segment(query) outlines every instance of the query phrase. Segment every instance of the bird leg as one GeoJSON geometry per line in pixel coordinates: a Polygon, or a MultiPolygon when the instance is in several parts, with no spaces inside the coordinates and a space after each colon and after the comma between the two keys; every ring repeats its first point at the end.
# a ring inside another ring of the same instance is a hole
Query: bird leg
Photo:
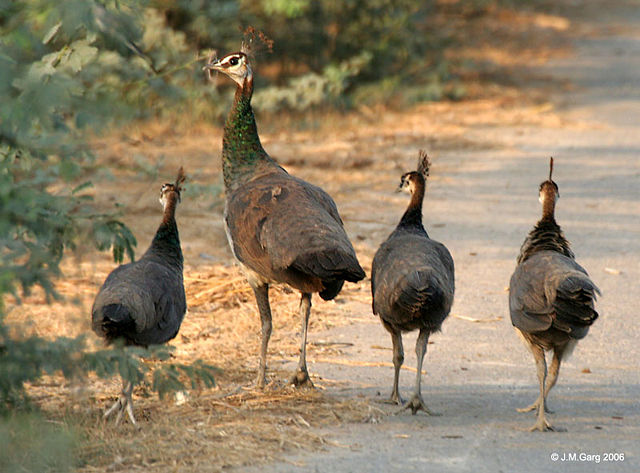
{"type": "Polygon", "coordinates": [[[544,396],[545,406],[545,412],[550,413],[554,413],[547,406],[546,402],[548,395],[550,391],[556,384],[563,355],[566,349],[566,345],[554,348],[553,358],[550,366],[548,376],[546,380],[545,387],[544,396]]]}
{"type": "Polygon", "coordinates": [[[537,410],[537,422],[528,430],[533,431],[537,430],[542,431],[556,430],[547,420],[545,416],[545,384],[547,373],[547,367],[543,348],[532,343],[531,349],[535,359],[540,390],[539,398],[533,405],[537,410]]]}
{"type": "MultiPolygon", "coordinates": [[[[517,408],[516,411],[522,413],[533,411],[538,409],[540,405],[541,399],[539,396],[532,404],[524,408],[517,408]]],[[[547,413],[551,413],[553,412],[548,409],[545,405],[545,412],[547,413]]]]}
{"type": "Polygon", "coordinates": [[[401,332],[396,330],[390,325],[383,321],[383,325],[389,332],[391,336],[393,348],[394,381],[392,391],[388,402],[397,405],[402,405],[403,401],[399,393],[399,373],[404,360],[404,353],[401,332]]]}
{"type": "Polygon", "coordinates": [[[117,411],[117,414],[115,424],[118,425],[122,418],[122,414],[126,411],[130,420],[133,425],[136,425],[136,421],[133,412],[133,404],[132,399],[133,383],[130,381],[123,380],[123,387],[120,395],[117,401],[104,413],[103,418],[106,420],[112,414],[117,411]]]}
{"type": "MultiPolygon", "coordinates": [[[[556,383],[558,376],[560,366],[565,347],[554,349],[553,358],[545,381],[544,398],[544,409],[546,413],[554,413],[550,408],[549,410],[546,399],[549,393],[556,383]]],[[[517,409],[518,412],[528,412],[539,409],[542,400],[542,396],[539,396],[535,402],[524,408],[517,409]]]]}
{"type": "Polygon", "coordinates": [[[311,305],[311,293],[302,293],[300,304],[300,312],[302,323],[302,329],[300,355],[297,371],[291,381],[293,385],[300,387],[303,386],[313,387],[313,384],[309,377],[306,361],[306,348],[308,327],[308,323],[310,315],[311,305]]]}
{"type": "Polygon", "coordinates": [[[267,349],[272,330],[272,318],[268,295],[269,285],[264,283],[264,285],[252,286],[261,318],[261,348],[260,353],[259,368],[255,384],[260,389],[264,388],[266,383],[266,363],[267,349]]]}
{"type": "Polygon", "coordinates": [[[427,414],[433,416],[437,416],[441,415],[431,411],[425,404],[421,395],[421,379],[423,360],[426,353],[428,340],[430,333],[429,329],[421,328],[419,335],[416,341],[417,371],[414,393],[411,398],[403,407],[400,412],[410,408],[414,416],[418,410],[422,410],[427,414]]]}

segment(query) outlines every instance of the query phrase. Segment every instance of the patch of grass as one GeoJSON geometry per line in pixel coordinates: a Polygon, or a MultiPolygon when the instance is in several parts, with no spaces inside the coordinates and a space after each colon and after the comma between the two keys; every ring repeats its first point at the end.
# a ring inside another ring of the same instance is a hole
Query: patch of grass
{"type": "Polygon", "coordinates": [[[73,452],[78,439],[76,433],[66,423],[47,421],[37,413],[11,415],[0,419],[0,471],[6,473],[43,472],[63,472],[70,471],[74,467],[73,452]]]}

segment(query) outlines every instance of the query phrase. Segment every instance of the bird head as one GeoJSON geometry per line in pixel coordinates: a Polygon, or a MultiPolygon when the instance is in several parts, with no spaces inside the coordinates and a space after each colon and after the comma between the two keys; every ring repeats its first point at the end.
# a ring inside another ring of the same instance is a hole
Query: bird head
{"type": "Polygon", "coordinates": [[[539,199],[540,203],[544,204],[548,199],[553,199],[554,203],[560,198],[558,186],[552,179],[553,165],[553,159],[551,156],[550,161],[550,167],[549,178],[545,181],[540,184],[539,191],[539,199]]]}
{"type": "Polygon", "coordinates": [[[429,174],[429,170],[431,163],[426,151],[420,149],[418,159],[417,170],[415,171],[408,172],[402,175],[400,184],[396,191],[397,192],[405,192],[412,195],[420,180],[424,185],[429,174]]]}
{"type": "Polygon", "coordinates": [[[251,89],[252,85],[252,74],[251,59],[255,58],[257,53],[264,49],[272,53],[274,42],[261,31],[257,30],[254,27],[248,26],[244,33],[244,39],[241,45],[240,51],[229,54],[219,59],[210,56],[208,63],[202,68],[209,74],[213,71],[218,71],[223,73],[236,82],[240,88],[244,87],[245,81],[249,82],[251,89]]]}
{"type": "Polygon", "coordinates": [[[219,59],[214,58],[205,65],[203,69],[207,71],[215,70],[223,73],[236,82],[240,87],[244,86],[245,80],[252,78],[252,71],[249,60],[248,55],[242,51],[229,54],[219,59]]]}
{"type": "Polygon", "coordinates": [[[424,179],[421,174],[416,171],[411,171],[406,173],[401,176],[401,180],[396,192],[403,192],[413,194],[417,186],[420,179],[424,179]]]}
{"type": "Polygon", "coordinates": [[[182,166],[179,170],[178,175],[174,183],[166,183],[162,186],[159,200],[164,209],[165,209],[169,200],[170,195],[175,195],[176,201],[178,204],[181,200],[181,196],[182,186],[186,178],[183,168],[182,166]]]}

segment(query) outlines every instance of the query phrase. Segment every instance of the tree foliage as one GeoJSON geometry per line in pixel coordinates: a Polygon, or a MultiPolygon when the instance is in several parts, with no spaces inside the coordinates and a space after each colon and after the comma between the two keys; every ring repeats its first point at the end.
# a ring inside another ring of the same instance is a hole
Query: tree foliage
{"type": "Polygon", "coordinates": [[[443,77],[442,35],[428,29],[429,21],[437,6],[434,0],[415,2],[411,0],[260,0],[223,0],[215,2],[200,0],[151,0],[150,5],[164,16],[172,30],[183,32],[189,45],[195,49],[214,48],[223,53],[238,50],[240,31],[249,24],[262,31],[274,40],[273,54],[257,58],[259,62],[269,63],[268,71],[258,76],[263,85],[257,89],[255,107],[271,111],[282,109],[304,110],[320,105],[349,106],[370,93],[358,94],[357,89],[361,87],[387,87],[393,83],[393,92],[399,92],[408,85],[429,84],[443,77]]]}
{"type": "MultiPolygon", "coordinates": [[[[52,281],[60,275],[60,263],[66,250],[74,250],[78,241],[91,242],[100,250],[112,249],[115,262],[122,262],[126,254],[133,261],[136,241],[132,233],[118,218],[118,208],[110,212],[95,208],[86,174],[97,165],[86,140],[108,125],[144,115],[145,107],[139,107],[161,97],[169,102],[176,96],[171,74],[161,75],[158,68],[173,66],[178,58],[172,55],[185,49],[167,47],[180,43],[180,37],[153,20],[158,15],[144,8],[143,2],[120,2],[33,0],[27,2],[0,2],[0,402],[0,410],[25,403],[24,383],[36,380],[45,373],[60,373],[69,378],[92,371],[103,377],[118,373],[128,380],[139,382],[147,370],[139,358],[148,351],[117,347],[95,352],[85,352],[85,337],[48,339],[21,336],[11,331],[4,321],[4,295],[10,293],[18,300],[36,286],[42,287],[48,300],[58,297],[52,281]],[[148,53],[139,48],[138,43],[148,46],[148,53]],[[163,40],[157,48],[154,43],[159,37],[163,40]]],[[[199,364],[181,371],[201,378],[205,385],[212,385],[212,368],[199,364]]]]}
{"type": "Polygon", "coordinates": [[[434,8],[436,1],[416,2],[409,0],[263,0],[259,1],[241,0],[222,0],[217,2],[180,0],[152,0],[150,5],[162,12],[173,29],[185,32],[190,43],[198,47],[237,48],[239,33],[247,24],[263,31],[274,40],[274,55],[268,59],[280,65],[279,78],[289,77],[307,69],[320,74],[328,65],[336,65],[368,52],[372,58],[363,78],[379,78],[390,74],[403,73],[405,67],[428,52],[434,40],[425,29],[426,21],[434,8]]]}

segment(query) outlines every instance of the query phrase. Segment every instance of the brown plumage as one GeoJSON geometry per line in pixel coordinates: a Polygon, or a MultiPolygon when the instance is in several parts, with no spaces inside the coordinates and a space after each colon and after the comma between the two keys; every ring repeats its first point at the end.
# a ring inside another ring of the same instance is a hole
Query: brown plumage
{"type": "Polygon", "coordinates": [[[259,370],[256,383],[260,387],[265,385],[266,353],[272,327],[268,290],[270,283],[285,283],[301,292],[302,335],[299,365],[293,383],[297,385],[311,384],[306,365],[306,340],[312,293],[317,292],[325,301],[334,298],[340,291],[344,281],[357,282],[365,276],[345,231],[334,200],[320,188],[290,175],[267,155],[261,144],[250,102],[253,90],[253,75],[249,55],[244,50],[210,62],[204,69],[223,72],[237,83],[235,98],[225,125],[223,141],[223,171],[226,193],[225,221],[229,243],[235,256],[241,265],[254,292],[261,317],[262,339],[259,370]]]}
{"type": "Polygon", "coordinates": [[[303,292],[318,292],[326,300],[333,299],[346,279],[355,283],[362,276],[350,243],[345,233],[335,204],[331,198],[319,188],[276,169],[275,172],[263,175],[229,195],[226,210],[228,230],[232,236],[233,251],[238,260],[265,279],[285,283],[303,292]]]}
{"type": "Polygon", "coordinates": [[[509,304],[512,323],[532,352],[535,359],[541,394],[533,404],[519,411],[538,410],[538,418],[531,430],[555,430],[545,417],[547,410],[546,400],[548,393],[556,383],[561,361],[570,354],[578,340],[586,336],[591,325],[598,316],[593,304],[599,291],[586,272],[575,260],[569,245],[555,219],[554,213],[556,201],[559,197],[558,187],[552,179],[553,159],[551,159],[549,178],[540,185],[539,195],[543,208],[542,217],[525,240],[517,260],[517,266],[510,280],[509,304]],[[545,351],[554,351],[548,377],[545,355],[545,351]]]}

